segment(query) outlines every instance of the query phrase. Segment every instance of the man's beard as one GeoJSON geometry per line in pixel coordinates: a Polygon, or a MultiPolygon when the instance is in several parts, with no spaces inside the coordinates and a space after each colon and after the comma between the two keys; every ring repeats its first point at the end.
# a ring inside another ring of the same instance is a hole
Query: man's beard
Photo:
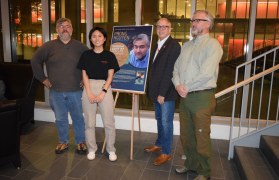
{"type": "Polygon", "coordinates": [[[202,30],[194,29],[192,27],[191,32],[192,36],[195,37],[196,37],[200,34],[202,34],[203,30],[201,29],[202,30]]]}
{"type": "Polygon", "coordinates": [[[71,38],[71,36],[69,32],[65,32],[61,33],[59,37],[60,37],[61,40],[66,41],[70,40],[71,38]]]}

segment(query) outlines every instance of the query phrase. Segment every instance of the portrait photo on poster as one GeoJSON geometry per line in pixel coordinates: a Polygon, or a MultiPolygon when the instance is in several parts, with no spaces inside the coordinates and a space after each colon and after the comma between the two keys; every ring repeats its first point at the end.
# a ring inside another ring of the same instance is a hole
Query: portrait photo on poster
{"type": "Polygon", "coordinates": [[[143,94],[145,93],[146,79],[148,71],[148,67],[150,58],[150,47],[152,42],[153,26],[151,25],[146,25],[142,26],[114,26],[112,36],[111,42],[110,51],[114,53],[117,59],[120,69],[119,71],[115,73],[113,80],[111,85],[113,90],[127,92],[143,94]]]}

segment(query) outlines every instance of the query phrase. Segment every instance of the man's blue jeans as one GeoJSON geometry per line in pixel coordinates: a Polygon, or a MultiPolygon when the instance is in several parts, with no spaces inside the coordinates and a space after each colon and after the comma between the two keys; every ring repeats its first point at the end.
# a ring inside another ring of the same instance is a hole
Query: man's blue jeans
{"type": "Polygon", "coordinates": [[[162,153],[165,154],[171,154],[171,151],[173,139],[173,122],[175,106],[175,101],[165,101],[162,105],[157,102],[154,103],[155,113],[155,117],[157,121],[157,125],[158,135],[155,145],[159,147],[162,147],[162,153]]]}
{"type": "Polygon", "coordinates": [[[75,137],[75,143],[78,144],[84,142],[85,142],[85,129],[83,113],[82,108],[82,103],[81,99],[82,95],[82,91],[66,92],[59,92],[52,89],[50,89],[49,95],[51,108],[54,112],[56,120],[56,125],[58,132],[59,139],[59,143],[68,143],[69,141],[69,137],[68,132],[69,128],[68,113],[70,113],[72,120],[75,137]]]}

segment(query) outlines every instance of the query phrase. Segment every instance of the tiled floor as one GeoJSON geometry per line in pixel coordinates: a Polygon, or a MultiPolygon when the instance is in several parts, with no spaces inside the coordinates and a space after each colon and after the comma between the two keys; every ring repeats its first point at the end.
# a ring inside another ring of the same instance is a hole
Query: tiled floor
{"type": "MultiPolygon", "coordinates": [[[[22,168],[17,170],[10,164],[0,166],[0,180],[12,179],[25,180],[34,179],[59,180],[57,179],[68,180],[156,180],[191,180],[195,178],[195,174],[179,175],[175,173],[174,169],[184,163],[181,159],[182,149],[180,143],[179,136],[174,136],[173,159],[164,165],[158,167],[151,164],[158,154],[154,153],[147,153],[143,151],[143,147],[153,144],[157,134],[151,133],[143,133],[135,132],[134,137],[134,160],[130,160],[130,131],[117,130],[116,145],[118,160],[115,162],[110,162],[105,154],[101,153],[102,142],[104,138],[103,128],[97,128],[97,139],[99,147],[97,154],[96,159],[92,161],[88,161],[84,155],[79,155],[74,153],[75,147],[72,143],[68,152],[57,156],[54,151],[57,141],[57,135],[55,127],[53,123],[36,121],[34,126],[30,127],[26,133],[21,136],[21,148],[22,168]]],[[[235,180],[240,179],[233,162],[227,160],[228,141],[220,140],[212,140],[212,180],[222,179],[229,180],[235,180]]],[[[71,141],[73,143],[73,132],[71,127],[70,133],[71,141]]]]}

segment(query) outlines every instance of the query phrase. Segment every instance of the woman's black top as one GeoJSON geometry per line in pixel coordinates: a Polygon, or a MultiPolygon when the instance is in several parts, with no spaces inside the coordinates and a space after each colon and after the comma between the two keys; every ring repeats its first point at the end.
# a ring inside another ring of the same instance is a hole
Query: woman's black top
{"type": "Polygon", "coordinates": [[[114,73],[118,71],[120,69],[117,60],[115,56],[112,52],[105,50],[100,53],[95,53],[92,49],[86,51],[81,55],[77,68],[82,69],[80,70],[85,70],[87,74],[89,79],[106,80],[107,80],[108,74],[108,70],[113,69],[114,69],[114,73]]]}

